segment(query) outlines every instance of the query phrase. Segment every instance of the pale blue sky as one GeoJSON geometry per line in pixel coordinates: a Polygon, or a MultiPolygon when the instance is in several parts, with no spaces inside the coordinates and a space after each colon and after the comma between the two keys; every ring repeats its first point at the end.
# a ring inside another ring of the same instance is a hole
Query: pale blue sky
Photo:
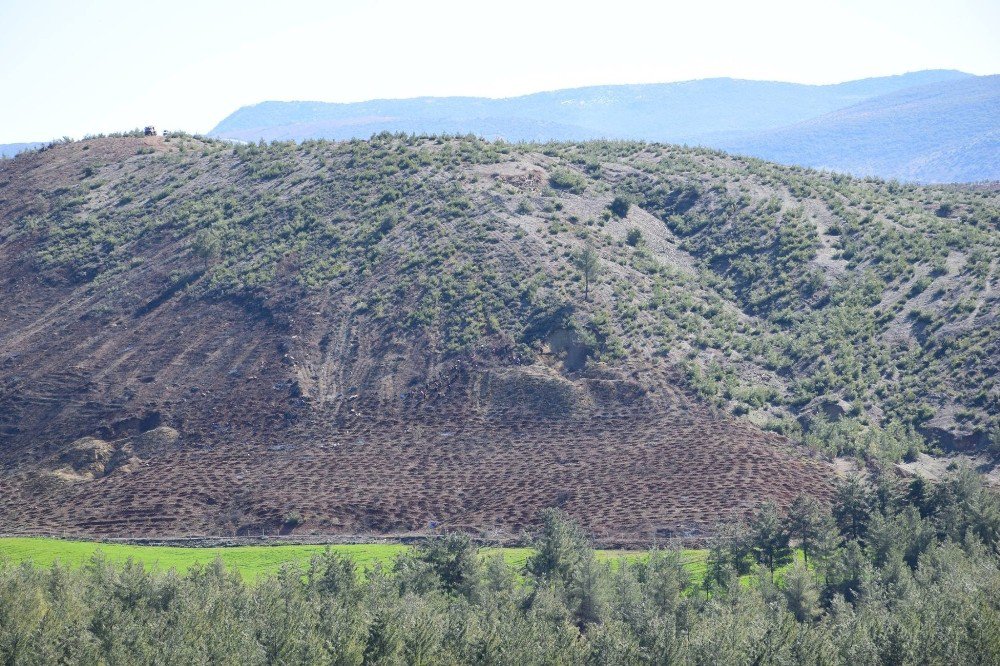
{"type": "Polygon", "coordinates": [[[127,129],[151,123],[161,127],[204,133],[239,106],[272,99],[340,101],[425,95],[483,95],[495,97],[590,84],[675,81],[716,76],[825,83],[932,68],[958,69],[977,74],[1000,73],[1000,0],[831,0],[815,3],[802,0],[554,2],[511,0],[502,3],[380,0],[193,1],[147,2],[140,0],[0,0],[0,144],[127,129]]]}

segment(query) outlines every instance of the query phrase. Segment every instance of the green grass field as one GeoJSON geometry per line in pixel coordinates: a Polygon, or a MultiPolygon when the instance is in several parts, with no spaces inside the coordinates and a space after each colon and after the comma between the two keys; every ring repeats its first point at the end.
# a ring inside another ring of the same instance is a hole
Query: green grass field
{"type": "MultiPolygon", "coordinates": [[[[181,573],[195,565],[210,563],[218,557],[229,567],[235,569],[249,581],[277,572],[284,564],[293,564],[305,567],[313,556],[323,552],[327,548],[352,558],[362,570],[378,564],[389,565],[398,554],[406,551],[410,546],[398,544],[304,545],[247,546],[213,548],[158,546],[143,546],[41,538],[16,538],[0,538],[0,560],[16,563],[29,561],[38,566],[50,566],[57,561],[68,566],[79,566],[87,562],[99,551],[109,560],[119,562],[132,558],[150,568],[160,570],[174,569],[181,573]]],[[[485,548],[480,551],[485,557],[500,551],[508,564],[521,569],[533,551],[529,548],[485,548]]],[[[685,550],[683,556],[685,564],[695,580],[700,580],[705,574],[707,550],[685,550]]],[[[643,551],[599,550],[599,558],[615,562],[621,559],[634,560],[645,556],[643,551]]]]}

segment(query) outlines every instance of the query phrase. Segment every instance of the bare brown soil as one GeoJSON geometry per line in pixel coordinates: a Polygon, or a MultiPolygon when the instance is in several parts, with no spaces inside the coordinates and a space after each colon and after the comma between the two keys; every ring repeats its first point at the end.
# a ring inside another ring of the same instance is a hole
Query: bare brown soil
{"type": "Polygon", "coordinates": [[[824,495],[827,467],[792,450],[780,438],[763,434],[749,425],[716,417],[667,389],[659,400],[595,407],[563,417],[535,413],[515,407],[495,410],[465,394],[394,406],[361,401],[344,415],[312,413],[262,437],[254,418],[240,426],[228,418],[225,435],[178,443],[148,454],[130,469],[118,468],[95,480],[69,483],[37,473],[10,480],[1,504],[2,529],[104,535],[272,534],[289,530],[288,515],[298,512],[304,522],[295,531],[326,534],[414,532],[437,525],[501,538],[515,536],[530,526],[541,508],[558,505],[578,517],[598,539],[620,543],[703,535],[719,519],[748,512],[768,497],[784,505],[804,490],[824,495]]]}
{"type": "Polygon", "coordinates": [[[82,319],[63,290],[33,286],[34,303],[20,302],[0,333],[6,349],[0,405],[5,472],[0,478],[0,531],[116,536],[280,533],[290,531],[293,513],[303,518],[294,531],[325,534],[413,532],[436,525],[509,538],[528,528],[542,508],[559,505],[581,520],[599,539],[622,542],[702,534],[721,518],[748,512],[768,497],[786,505],[801,491],[826,494],[830,469],[775,436],[709,411],[673,387],[667,375],[645,395],[629,379],[566,379],[545,368],[507,369],[460,361],[434,370],[433,376],[385,396],[375,371],[325,405],[297,395],[296,369],[282,354],[284,331],[235,305],[173,303],[136,321],[107,325],[82,319]],[[100,437],[107,461],[128,450],[127,465],[105,465],[92,479],[67,479],[75,460],[64,452],[82,437],[100,437]],[[180,433],[160,446],[138,447],[143,433],[169,427],[180,433]]]}

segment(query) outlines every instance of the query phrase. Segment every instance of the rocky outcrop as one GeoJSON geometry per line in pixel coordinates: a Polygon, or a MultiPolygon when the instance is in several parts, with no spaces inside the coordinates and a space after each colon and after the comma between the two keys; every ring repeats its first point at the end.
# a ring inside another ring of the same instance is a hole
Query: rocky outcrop
{"type": "Polygon", "coordinates": [[[92,481],[103,478],[120,469],[124,474],[132,471],[145,460],[178,445],[181,436],[175,429],[165,426],[161,426],[137,435],[110,442],[89,435],[72,442],[67,449],[50,460],[47,471],[41,473],[45,480],[72,484],[92,481]]]}

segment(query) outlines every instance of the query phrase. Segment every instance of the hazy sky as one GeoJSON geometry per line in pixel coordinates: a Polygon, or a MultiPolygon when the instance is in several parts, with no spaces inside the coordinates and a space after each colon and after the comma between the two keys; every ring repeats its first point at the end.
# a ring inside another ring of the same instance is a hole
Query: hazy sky
{"type": "Polygon", "coordinates": [[[371,98],[428,95],[482,95],[496,97],[591,84],[677,81],[715,76],[825,83],[932,68],[958,69],[977,74],[1000,73],[1000,0],[794,0],[742,0],[558,2],[509,0],[504,2],[284,0],[280,1],[0,0],[0,144],[128,129],[147,124],[204,133],[237,107],[266,100],[356,101],[371,98]]]}

